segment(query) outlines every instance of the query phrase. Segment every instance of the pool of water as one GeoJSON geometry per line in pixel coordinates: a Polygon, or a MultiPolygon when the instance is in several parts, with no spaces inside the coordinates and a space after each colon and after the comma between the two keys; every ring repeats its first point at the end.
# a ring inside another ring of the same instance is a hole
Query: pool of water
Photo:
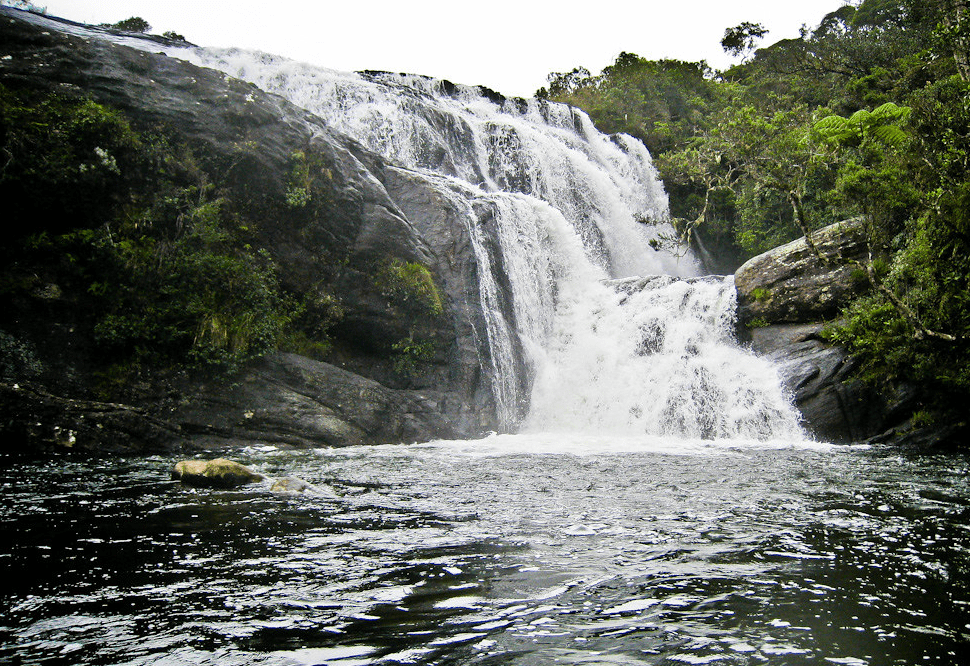
{"type": "Polygon", "coordinates": [[[474,442],[301,451],[249,448],[223,452],[269,476],[296,475],[334,491],[332,498],[271,493],[267,482],[236,491],[191,489],[168,480],[176,457],[0,459],[0,608],[0,663],[23,664],[612,664],[958,664],[965,658],[970,632],[970,488],[967,457],[903,454],[889,449],[780,443],[750,444],[517,435],[474,442]]]}

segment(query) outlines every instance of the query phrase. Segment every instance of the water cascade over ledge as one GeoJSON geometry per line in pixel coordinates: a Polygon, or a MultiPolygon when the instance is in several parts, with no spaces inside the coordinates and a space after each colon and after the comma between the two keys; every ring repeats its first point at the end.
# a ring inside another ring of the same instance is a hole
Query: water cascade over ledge
{"type": "Polygon", "coordinates": [[[733,344],[734,286],[721,278],[698,279],[699,265],[690,254],[680,257],[650,247],[659,234],[670,233],[666,196],[644,145],[625,135],[607,136],[596,130],[587,116],[572,107],[540,100],[508,99],[484,89],[416,76],[381,73],[342,73],[260,53],[233,49],[172,49],[172,54],[252,83],[297,104],[389,160],[414,171],[463,214],[479,268],[479,298],[487,329],[481,332],[490,354],[481,361],[489,376],[502,429],[597,431],[696,438],[800,438],[796,414],[779,388],[773,369],[733,344]]]}

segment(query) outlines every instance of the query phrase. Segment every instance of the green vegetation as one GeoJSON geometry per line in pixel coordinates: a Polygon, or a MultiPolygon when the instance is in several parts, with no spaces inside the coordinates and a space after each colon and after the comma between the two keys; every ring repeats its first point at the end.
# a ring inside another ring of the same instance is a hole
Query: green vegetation
{"type": "MultiPolygon", "coordinates": [[[[0,179],[0,196],[5,201],[8,239],[1,253],[6,268],[0,283],[0,297],[8,314],[44,305],[81,328],[76,335],[92,340],[94,356],[102,360],[98,374],[107,395],[147,369],[205,369],[230,372],[246,360],[278,347],[321,358],[329,352],[328,329],[343,315],[339,302],[323,285],[309,294],[289,294],[281,287],[277,268],[266,251],[258,248],[257,233],[248,226],[229,190],[220,187],[218,167],[205,166],[204,154],[156,129],[140,131],[121,113],[83,97],[15,91],[0,87],[0,134],[4,159],[0,179]]],[[[8,370],[27,369],[36,374],[37,362],[12,330],[3,332],[0,364],[8,370]]]]}
{"type": "Polygon", "coordinates": [[[865,376],[882,381],[892,377],[916,383],[926,398],[926,411],[961,416],[970,393],[970,119],[970,7],[965,0],[858,0],[826,15],[814,30],[803,29],[801,36],[753,50],[766,31],[758,23],[746,22],[726,31],[722,47],[745,61],[723,72],[712,72],[704,62],[648,61],[625,52],[598,76],[581,67],[549,75],[549,86],[537,94],[582,107],[605,132],[626,132],[642,139],[652,152],[671,199],[671,213],[679,241],[701,241],[731,268],[753,255],[839,220],[861,216],[868,230],[872,260],[856,265],[854,275],[874,288],[846,311],[843,324],[829,328],[829,337],[846,345],[862,359],[865,376]]]}
{"type": "Polygon", "coordinates": [[[418,262],[408,262],[395,258],[383,264],[377,272],[375,283],[384,296],[398,300],[404,303],[417,306],[424,314],[436,317],[444,312],[440,293],[428,268],[418,262]]]}
{"type": "Polygon", "coordinates": [[[375,274],[374,283],[382,295],[408,314],[412,324],[408,336],[392,344],[392,360],[394,371],[403,378],[409,379],[419,376],[423,367],[432,362],[436,349],[434,340],[420,334],[416,331],[428,329],[430,324],[443,313],[443,305],[440,292],[435,284],[430,270],[419,262],[408,262],[398,258],[391,258],[381,264],[375,274]]]}
{"type": "Polygon", "coordinates": [[[151,30],[151,26],[147,21],[140,17],[132,17],[108,26],[110,27],[122,31],[138,33],[145,33],[151,30]]]}
{"type": "Polygon", "coordinates": [[[751,291],[750,296],[756,301],[762,301],[767,300],[770,296],[770,291],[764,288],[756,288],[751,291]]]}
{"type": "Polygon", "coordinates": [[[392,347],[395,353],[393,363],[394,371],[405,377],[411,378],[419,375],[421,366],[432,361],[435,353],[435,347],[433,341],[429,340],[419,341],[413,335],[395,343],[392,347]]]}

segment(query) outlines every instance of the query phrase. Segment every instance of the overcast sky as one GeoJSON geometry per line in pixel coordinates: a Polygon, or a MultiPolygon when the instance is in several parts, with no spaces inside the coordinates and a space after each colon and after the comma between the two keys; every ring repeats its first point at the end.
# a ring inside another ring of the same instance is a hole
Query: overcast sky
{"type": "Polygon", "coordinates": [[[172,30],[199,45],[253,48],[340,70],[375,69],[423,74],[462,83],[484,85],[510,96],[529,96],[546,83],[546,74],[583,65],[596,74],[623,50],[651,59],[705,60],[720,69],[732,63],[719,46],[725,29],[745,21],[759,22],[770,30],[763,44],[797,36],[801,25],[815,26],[824,15],[847,3],[842,0],[665,0],[595,0],[583,4],[562,0],[482,0],[474,3],[457,0],[329,0],[276,2],[233,0],[34,0],[35,5],[46,6],[49,14],[85,23],[112,23],[135,15],[146,19],[156,34],[172,30]]]}

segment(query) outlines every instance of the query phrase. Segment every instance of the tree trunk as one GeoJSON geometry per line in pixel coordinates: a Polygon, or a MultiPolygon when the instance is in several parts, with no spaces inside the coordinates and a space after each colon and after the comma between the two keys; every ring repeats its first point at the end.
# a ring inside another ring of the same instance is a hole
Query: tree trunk
{"type": "Polygon", "coordinates": [[[951,37],[954,57],[959,74],[964,81],[970,82],[970,0],[943,0],[943,23],[951,37]]]}

